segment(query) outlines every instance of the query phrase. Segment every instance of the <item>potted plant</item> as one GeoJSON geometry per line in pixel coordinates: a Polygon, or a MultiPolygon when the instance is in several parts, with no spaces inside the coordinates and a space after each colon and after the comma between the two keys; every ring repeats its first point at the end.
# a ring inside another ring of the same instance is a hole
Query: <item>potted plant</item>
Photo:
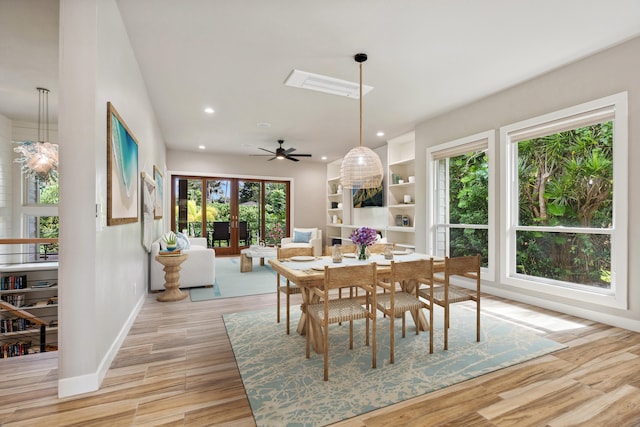
{"type": "Polygon", "coordinates": [[[173,231],[169,231],[163,236],[163,240],[165,244],[168,251],[172,251],[176,249],[177,245],[177,236],[173,231]]]}

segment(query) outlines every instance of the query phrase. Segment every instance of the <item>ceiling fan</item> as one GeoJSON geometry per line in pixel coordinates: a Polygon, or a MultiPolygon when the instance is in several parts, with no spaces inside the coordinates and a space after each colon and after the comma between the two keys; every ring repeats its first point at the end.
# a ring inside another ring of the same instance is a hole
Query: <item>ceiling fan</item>
{"type": "MultiPolygon", "coordinates": [[[[294,148],[284,149],[282,146],[285,140],[278,140],[279,146],[275,152],[262,148],[258,148],[269,153],[274,156],[268,160],[270,161],[274,159],[287,159],[298,162],[300,160],[295,157],[311,157],[311,154],[290,154],[296,149],[294,148]]],[[[266,155],[253,155],[256,156],[268,156],[266,155]]]]}

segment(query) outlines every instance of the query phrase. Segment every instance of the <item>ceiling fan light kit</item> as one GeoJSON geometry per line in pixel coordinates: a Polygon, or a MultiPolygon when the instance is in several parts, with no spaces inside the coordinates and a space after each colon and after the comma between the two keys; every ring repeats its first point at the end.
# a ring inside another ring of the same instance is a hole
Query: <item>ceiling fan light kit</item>
{"type": "MultiPolygon", "coordinates": [[[[312,157],[312,154],[291,154],[297,149],[293,148],[285,149],[282,146],[285,140],[278,140],[279,146],[275,152],[262,148],[258,149],[265,151],[274,157],[267,159],[270,161],[276,159],[283,160],[281,159],[286,159],[298,162],[300,160],[295,157],[312,157]]],[[[252,155],[255,156],[269,156],[268,155],[261,155],[252,155]]]]}
{"type": "Polygon", "coordinates": [[[352,189],[367,189],[376,188],[381,185],[383,177],[383,167],[379,157],[375,152],[362,144],[362,63],[367,60],[367,55],[363,53],[359,53],[354,56],[355,61],[359,63],[360,79],[360,139],[359,146],[349,151],[342,161],[340,172],[340,178],[343,188],[352,189]]]}

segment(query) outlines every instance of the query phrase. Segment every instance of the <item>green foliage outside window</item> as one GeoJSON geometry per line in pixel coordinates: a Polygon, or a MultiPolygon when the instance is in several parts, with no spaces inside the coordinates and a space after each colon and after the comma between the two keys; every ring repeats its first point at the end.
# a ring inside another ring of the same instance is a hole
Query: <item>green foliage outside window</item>
{"type": "MultiPolygon", "coordinates": [[[[527,226],[557,226],[608,229],[612,227],[613,207],[613,125],[611,121],[519,142],[518,147],[519,201],[519,224],[527,226]]],[[[517,272],[524,274],[574,283],[603,287],[610,287],[611,265],[611,240],[608,234],[562,233],[539,231],[518,231],[517,236],[517,272]]]]}

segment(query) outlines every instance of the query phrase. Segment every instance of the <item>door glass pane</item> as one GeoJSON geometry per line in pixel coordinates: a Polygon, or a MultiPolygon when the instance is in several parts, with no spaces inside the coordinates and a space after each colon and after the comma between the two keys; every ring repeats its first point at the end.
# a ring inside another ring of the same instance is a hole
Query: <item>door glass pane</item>
{"type": "Polygon", "coordinates": [[[239,197],[239,217],[238,232],[239,246],[248,246],[252,244],[256,244],[258,241],[261,213],[261,183],[256,181],[244,181],[240,180],[238,185],[239,197]]]}
{"type": "Polygon", "coordinates": [[[207,181],[207,211],[206,215],[207,219],[207,238],[209,247],[229,247],[231,243],[230,226],[231,180],[221,180],[211,179],[207,181]]]}
{"type": "Polygon", "coordinates": [[[176,218],[177,230],[194,237],[203,237],[202,220],[202,180],[198,179],[178,179],[176,182],[177,187],[176,192],[176,207],[175,212],[176,218]]]}
{"type": "Polygon", "coordinates": [[[287,219],[287,187],[285,183],[279,182],[267,182],[265,185],[265,240],[267,244],[275,244],[279,243],[281,238],[284,237],[288,228],[287,219]]]}

